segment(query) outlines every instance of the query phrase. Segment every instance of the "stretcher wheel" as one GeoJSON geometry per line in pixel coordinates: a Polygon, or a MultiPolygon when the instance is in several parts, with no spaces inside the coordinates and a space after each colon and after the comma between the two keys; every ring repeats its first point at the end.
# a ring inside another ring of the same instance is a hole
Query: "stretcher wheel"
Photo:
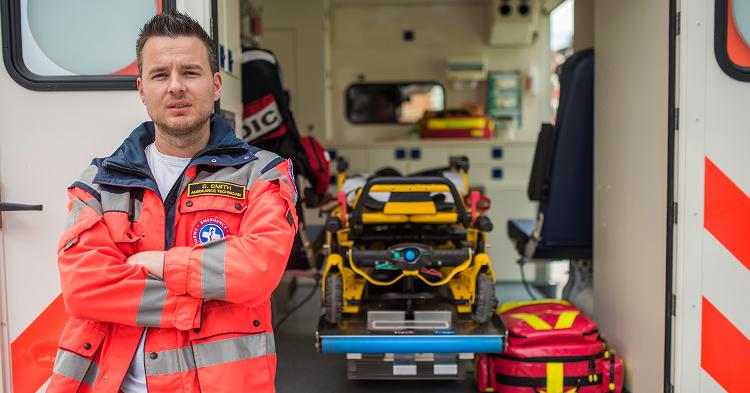
{"type": "Polygon", "coordinates": [[[472,319],[479,323],[486,323],[490,319],[497,309],[499,302],[495,294],[495,286],[493,281],[486,273],[480,273],[477,278],[476,286],[475,301],[472,314],[472,319]]]}
{"type": "Polygon", "coordinates": [[[335,324],[341,320],[343,304],[342,281],[340,274],[331,274],[326,278],[325,287],[325,317],[326,321],[335,324]]]}

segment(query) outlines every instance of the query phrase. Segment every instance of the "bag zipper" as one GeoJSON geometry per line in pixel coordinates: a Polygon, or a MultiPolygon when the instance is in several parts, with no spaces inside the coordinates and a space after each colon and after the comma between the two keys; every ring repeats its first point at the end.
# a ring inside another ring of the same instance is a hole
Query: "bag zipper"
{"type": "Polygon", "coordinates": [[[595,360],[604,356],[604,352],[595,355],[579,356],[544,357],[520,358],[513,357],[503,353],[497,354],[495,356],[515,361],[524,362],[556,363],[563,363],[576,362],[587,361],[594,362],[595,360]]]}
{"type": "MultiPolygon", "coordinates": [[[[511,337],[524,339],[528,339],[529,337],[524,335],[520,335],[520,334],[508,331],[507,336],[511,337]]],[[[582,336],[588,336],[593,334],[597,334],[599,333],[598,329],[593,329],[593,330],[581,333],[582,336]]]]}

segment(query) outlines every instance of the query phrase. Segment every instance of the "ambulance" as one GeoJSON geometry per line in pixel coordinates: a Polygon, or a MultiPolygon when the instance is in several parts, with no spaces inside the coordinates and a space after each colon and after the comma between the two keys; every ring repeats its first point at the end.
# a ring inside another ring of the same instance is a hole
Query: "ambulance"
{"type": "MultiPolygon", "coordinates": [[[[166,9],[179,9],[198,20],[216,41],[225,92],[215,108],[243,136],[242,71],[243,47],[250,45],[271,49],[277,56],[300,132],[315,135],[332,155],[348,157],[351,172],[371,173],[387,165],[405,174],[445,165],[452,154],[471,157],[471,185],[493,200],[488,215],[496,225],[488,241],[496,282],[520,282],[522,273],[537,284],[554,281],[556,270],[543,263],[530,263],[518,270],[518,254],[505,231],[509,218],[535,218],[538,209],[526,194],[540,124],[554,119],[558,82],[554,67],[574,52],[594,48],[593,232],[590,313],[626,365],[625,388],[631,392],[749,392],[750,300],[750,167],[748,113],[750,98],[750,2],[743,0],[163,0],[96,1],[6,0],[1,3],[3,68],[0,77],[0,393],[44,392],[52,372],[60,333],[67,317],[60,291],[55,248],[67,214],[65,190],[94,157],[108,156],[134,127],[149,118],[135,91],[135,42],[138,30],[150,17],[166,9]],[[351,105],[356,94],[369,94],[367,88],[420,87],[427,85],[437,109],[455,108],[467,103],[482,107],[497,125],[489,138],[419,139],[413,129],[422,112],[357,113],[351,105]],[[559,19],[565,16],[571,29],[559,31],[559,19]]],[[[309,223],[316,223],[318,212],[308,211],[309,223]]]]}

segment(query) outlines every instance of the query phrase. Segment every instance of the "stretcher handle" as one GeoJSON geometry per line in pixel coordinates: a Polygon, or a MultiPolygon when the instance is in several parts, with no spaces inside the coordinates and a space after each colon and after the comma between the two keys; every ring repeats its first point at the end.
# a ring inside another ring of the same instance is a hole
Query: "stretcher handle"
{"type": "Polygon", "coordinates": [[[463,199],[452,182],[447,178],[435,176],[415,176],[413,177],[377,177],[369,179],[366,183],[350,215],[351,223],[358,224],[362,224],[362,214],[366,198],[369,194],[371,188],[375,185],[380,185],[384,184],[389,185],[432,184],[437,184],[446,185],[449,189],[457,209],[459,219],[465,227],[469,227],[471,220],[471,216],[464,205],[463,199]]]}
{"type": "MultiPolygon", "coordinates": [[[[471,251],[468,249],[432,250],[421,254],[417,263],[422,266],[443,266],[450,267],[457,266],[461,264],[471,257],[471,251]]],[[[392,250],[351,250],[353,259],[360,267],[373,267],[379,262],[392,261],[392,250]]]]}

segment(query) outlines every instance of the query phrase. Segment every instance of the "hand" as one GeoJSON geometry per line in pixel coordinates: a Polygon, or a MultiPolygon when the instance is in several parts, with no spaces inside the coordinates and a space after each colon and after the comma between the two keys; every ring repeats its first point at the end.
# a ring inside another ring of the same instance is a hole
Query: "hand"
{"type": "Polygon", "coordinates": [[[149,273],[160,279],[163,279],[163,274],[165,251],[144,251],[135,254],[129,257],[126,262],[133,265],[140,265],[146,268],[149,273]]]}

